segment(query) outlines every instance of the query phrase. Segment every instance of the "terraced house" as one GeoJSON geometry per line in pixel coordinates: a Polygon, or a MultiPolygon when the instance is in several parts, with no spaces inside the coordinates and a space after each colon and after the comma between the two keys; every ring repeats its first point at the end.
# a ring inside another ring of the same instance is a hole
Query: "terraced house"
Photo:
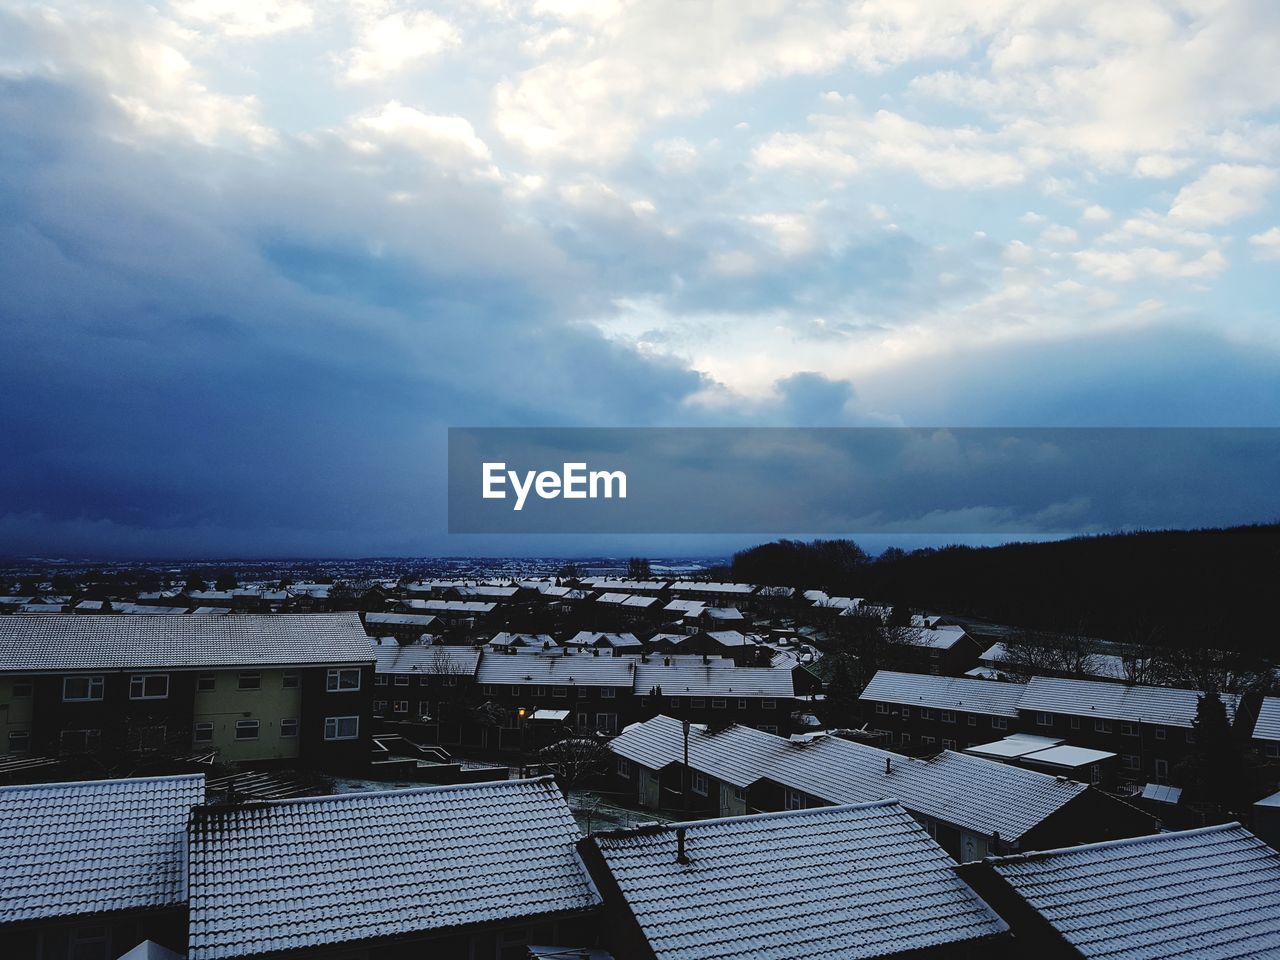
{"type": "Polygon", "coordinates": [[[367,759],[374,654],[355,613],[314,615],[231,615],[216,617],[50,614],[13,616],[0,619],[0,739],[12,751],[59,755],[91,754],[100,757],[137,751],[210,752],[230,761],[291,762],[332,769],[355,767],[367,759]]]}

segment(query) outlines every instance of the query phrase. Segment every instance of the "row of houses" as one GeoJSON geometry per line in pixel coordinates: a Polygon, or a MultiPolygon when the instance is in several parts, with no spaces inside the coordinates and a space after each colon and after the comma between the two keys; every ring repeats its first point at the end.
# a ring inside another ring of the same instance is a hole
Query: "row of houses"
{"type": "MultiPolygon", "coordinates": [[[[1124,782],[1167,784],[1175,765],[1195,749],[1194,721],[1202,693],[1194,690],[1064,678],[1034,677],[1023,683],[879,671],[859,696],[863,719],[870,728],[884,736],[886,743],[907,753],[929,754],[941,749],[961,750],[976,748],[1012,734],[1028,734],[1115,757],[1115,777],[1124,782]]],[[[1280,706],[1263,706],[1275,719],[1269,722],[1259,717],[1256,730],[1280,743],[1280,706]]],[[[1241,702],[1240,695],[1218,693],[1230,719],[1234,720],[1241,702]]],[[[1280,704],[1278,698],[1267,698],[1269,703],[1280,704]]]]}
{"type": "Polygon", "coordinates": [[[203,776],[195,775],[0,788],[0,937],[7,957],[88,960],[237,960],[440,958],[444,960],[728,960],[734,958],[833,960],[980,960],[984,958],[1242,958],[1280,955],[1274,907],[1280,900],[1280,855],[1237,824],[1094,843],[955,863],[905,803],[883,799],[708,820],[686,820],[581,836],[566,801],[552,780],[536,779],[247,803],[206,804],[203,776]]]}

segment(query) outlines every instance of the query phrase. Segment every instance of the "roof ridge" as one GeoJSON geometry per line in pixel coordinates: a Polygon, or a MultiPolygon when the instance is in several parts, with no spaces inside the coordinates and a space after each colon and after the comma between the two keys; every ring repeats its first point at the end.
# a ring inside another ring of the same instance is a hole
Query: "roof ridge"
{"type": "Polygon", "coordinates": [[[555,778],[551,774],[538,777],[502,781],[502,780],[479,781],[471,783],[430,785],[371,791],[355,791],[341,793],[248,802],[236,805],[205,805],[206,809],[222,812],[223,810],[276,808],[294,804],[308,804],[329,801],[344,801],[363,798],[425,794],[493,787],[502,788],[518,785],[554,784],[555,778]]]}
{"type": "Polygon", "coordinates": [[[985,857],[981,862],[996,866],[1036,861],[1057,855],[1088,851],[1128,847],[1155,841],[1167,841],[1179,838],[1225,832],[1240,829],[1251,835],[1238,820],[1225,823],[1179,831],[1170,831],[1134,837],[1109,840],[997,857],[985,857]]]}
{"type": "Polygon", "coordinates": [[[698,820],[645,824],[634,827],[607,831],[598,831],[593,836],[614,839],[621,839],[631,836],[645,836],[677,829],[710,828],[724,824],[744,822],[756,822],[774,819],[796,819],[824,814],[857,811],[881,807],[905,810],[896,798],[884,799],[850,804],[832,805],[795,810],[776,811],[725,817],[714,817],[698,820]]]}
{"type": "Polygon", "coordinates": [[[203,772],[151,776],[111,778],[96,780],[62,781],[32,784],[16,784],[0,786],[0,793],[11,791],[90,786],[129,783],[156,783],[164,781],[173,781],[199,778],[203,781],[206,777],[203,772]]]}

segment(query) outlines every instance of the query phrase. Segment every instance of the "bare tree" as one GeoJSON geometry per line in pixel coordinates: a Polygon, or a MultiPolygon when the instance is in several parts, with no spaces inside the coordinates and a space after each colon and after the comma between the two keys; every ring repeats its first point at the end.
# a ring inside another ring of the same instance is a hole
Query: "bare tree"
{"type": "Polygon", "coordinates": [[[1079,630],[1068,633],[1051,633],[1024,629],[1006,638],[1003,644],[1004,652],[1003,665],[1008,672],[1018,677],[1045,676],[1087,677],[1098,674],[1100,643],[1079,630]]]}
{"type": "Polygon", "coordinates": [[[552,770],[561,785],[567,787],[574,786],[606,771],[611,755],[605,740],[599,738],[579,736],[568,737],[542,748],[539,752],[540,761],[552,770]]]}

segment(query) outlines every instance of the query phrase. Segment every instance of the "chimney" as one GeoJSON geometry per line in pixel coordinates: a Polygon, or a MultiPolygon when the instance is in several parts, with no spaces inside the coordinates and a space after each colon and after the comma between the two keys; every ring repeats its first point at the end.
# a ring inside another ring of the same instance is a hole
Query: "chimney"
{"type": "Polygon", "coordinates": [[[677,851],[676,862],[683,865],[690,864],[690,859],[686,853],[686,830],[683,826],[676,829],[677,845],[677,851]]]}
{"type": "Polygon", "coordinates": [[[893,770],[892,769],[891,757],[886,756],[885,761],[885,774],[887,775],[892,774],[893,770]]]}

